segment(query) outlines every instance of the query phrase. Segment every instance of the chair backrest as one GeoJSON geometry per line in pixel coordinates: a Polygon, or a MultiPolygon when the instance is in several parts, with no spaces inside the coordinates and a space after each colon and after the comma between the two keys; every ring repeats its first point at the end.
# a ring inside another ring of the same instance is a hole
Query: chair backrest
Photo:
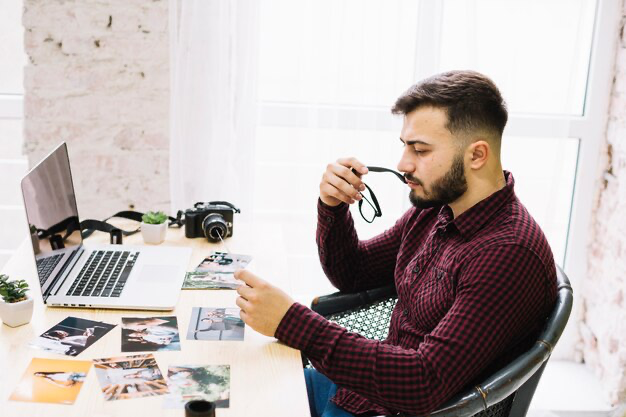
{"type": "Polygon", "coordinates": [[[569,281],[565,273],[557,266],[558,293],[556,304],[544,328],[532,348],[492,375],[477,386],[459,394],[447,402],[429,416],[436,417],[500,416],[519,417],[525,416],[538,383],[547,362],[568,321],[571,312],[573,301],[573,292],[569,281]]]}

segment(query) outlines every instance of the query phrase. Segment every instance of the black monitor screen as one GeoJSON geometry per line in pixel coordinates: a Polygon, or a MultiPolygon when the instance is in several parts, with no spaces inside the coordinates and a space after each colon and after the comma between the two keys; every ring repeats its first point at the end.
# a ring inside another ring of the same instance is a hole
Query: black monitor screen
{"type": "Polygon", "coordinates": [[[64,253],[74,249],[82,244],[76,200],[72,180],[66,143],[63,143],[29,172],[22,180],[22,190],[27,220],[32,231],[34,226],[37,230],[37,234],[32,236],[33,244],[33,249],[38,260],[48,257],[54,253],[64,253]]]}

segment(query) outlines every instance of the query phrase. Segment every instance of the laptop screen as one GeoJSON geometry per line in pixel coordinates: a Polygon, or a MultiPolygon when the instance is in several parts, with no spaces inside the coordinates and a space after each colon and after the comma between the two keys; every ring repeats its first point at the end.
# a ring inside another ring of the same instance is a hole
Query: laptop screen
{"type": "MultiPolygon", "coordinates": [[[[82,245],[80,226],[66,143],[62,143],[57,148],[30,171],[22,180],[21,184],[27,220],[30,227],[34,226],[38,232],[38,237],[33,237],[33,249],[39,267],[42,261],[55,255],[66,255],[82,245]]],[[[42,285],[50,274],[50,270],[44,278],[38,266],[38,271],[42,285]]]]}

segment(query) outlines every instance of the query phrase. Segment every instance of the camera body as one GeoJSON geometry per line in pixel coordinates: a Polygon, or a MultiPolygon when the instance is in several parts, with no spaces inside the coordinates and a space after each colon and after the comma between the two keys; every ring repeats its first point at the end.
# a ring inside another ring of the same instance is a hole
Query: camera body
{"type": "Polygon", "coordinates": [[[233,225],[234,213],[238,213],[241,211],[230,203],[222,201],[207,202],[209,203],[200,202],[196,203],[193,208],[185,210],[185,237],[190,238],[205,237],[212,242],[218,242],[222,239],[233,236],[233,225]]]}

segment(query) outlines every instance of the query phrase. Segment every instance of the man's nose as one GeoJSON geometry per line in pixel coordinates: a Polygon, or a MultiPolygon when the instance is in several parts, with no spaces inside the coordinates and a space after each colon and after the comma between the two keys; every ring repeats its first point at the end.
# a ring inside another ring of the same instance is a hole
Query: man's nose
{"type": "Polygon", "coordinates": [[[398,171],[405,173],[410,173],[414,172],[415,168],[415,164],[411,161],[409,153],[409,147],[405,146],[400,160],[399,161],[397,167],[398,171]]]}

